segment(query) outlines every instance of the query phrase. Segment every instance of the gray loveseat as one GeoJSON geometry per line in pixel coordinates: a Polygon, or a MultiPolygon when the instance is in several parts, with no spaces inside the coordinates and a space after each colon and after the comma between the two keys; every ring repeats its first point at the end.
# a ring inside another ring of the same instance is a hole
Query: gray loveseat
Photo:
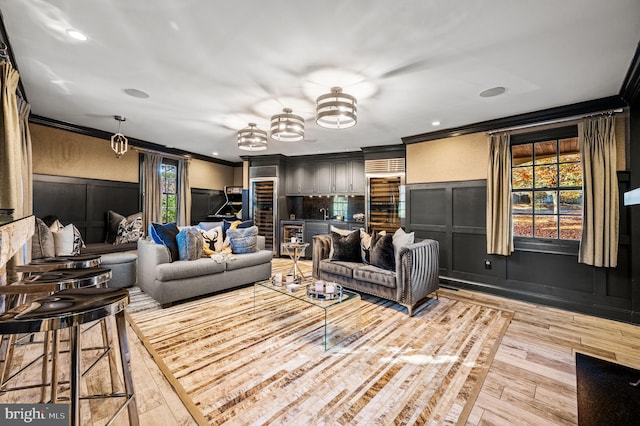
{"type": "Polygon", "coordinates": [[[439,246],[437,241],[428,239],[402,247],[399,254],[400,261],[396,264],[396,270],[392,271],[383,269],[363,263],[334,260],[329,259],[332,239],[330,235],[320,235],[314,236],[313,247],[313,278],[336,282],[352,290],[376,296],[397,302],[407,308],[409,316],[413,315],[414,308],[430,294],[435,292],[437,297],[437,291],[439,287],[439,246]]]}
{"type": "Polygon", "coordinates": [[[254,253],[209,257],[192,260],[183,260],[171,262],[168,248],[147,238],[138,241],[138,254],[137,285],[164,307],[170,306],[174,302],[244,285],[271,278],[271,269],[272,251],[264,249],[265,241],[263,236],[258,236],[258,251],[254,253]]]}

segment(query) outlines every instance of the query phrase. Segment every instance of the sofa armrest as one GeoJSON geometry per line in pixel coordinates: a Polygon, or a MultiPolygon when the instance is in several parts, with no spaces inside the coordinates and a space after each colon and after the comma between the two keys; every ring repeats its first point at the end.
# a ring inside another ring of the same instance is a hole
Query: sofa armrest
{"type": "Polygon", "coordinates": [[[258,235],[257,238],[257,249],[260,250],[265,250],[266,240],[265,236],[258,235]]]}
{"type": "Polygon", "coordinates": [[[331,235],[317,235],[313,236],[312,251],[312,276],[318,279],[319,275],[318,272],[319,268],[319,264],[321,260],[329,258],[330,251],[331,247],[331,235]]]}
{"type": "Polygon", "coordinates": [[[165,263],[170,263],[171,259],[169,250],[166,246],[156,243],[152,240],[147,238],[138,241],[137,264],[137,283],[143,290],[151,288],[156,277],[156,266],[165,263]]]}
{"type": "Polygon", "coordinates": [[[438,290],[439,286],[439,243],[435,240],[427,239],[401,248],[399,255],[400,263],[396,270],[397,275],[396,277],[398,286],[402,293],[401,303],[408,307],[409,315],[412,315],[412,308],[419,302],[430,294],[438,290]]]}

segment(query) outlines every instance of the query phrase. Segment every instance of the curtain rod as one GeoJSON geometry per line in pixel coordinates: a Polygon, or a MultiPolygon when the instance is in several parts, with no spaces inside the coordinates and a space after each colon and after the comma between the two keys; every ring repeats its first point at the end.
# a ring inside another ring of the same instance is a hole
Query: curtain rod
{"type": "Polygon", "coordinates": [[[563,118],[550,120],[542,122],[527,124],[499,129],[494,130],[486,132],[486,134],[491,135],[495,133],[504,132],[542,126],[566,122],[591,117],[602,115],[612,115],[615,113],[619,113],[623,112],[623,108],[618,108],[611,110],[607,110],[585,114],[577,115],[572,116],[563,118]]]}
{"type": "Polygon", "coordinates": [[[166,158],[181,160],[191,160],[192,158],[191,156],[187,154],[183,155],[172,154],[160,151],[143,148],[136,146],[134,146],[130,147],[134,150],[144,153],[151,153],[160,155],[166,158]]]}

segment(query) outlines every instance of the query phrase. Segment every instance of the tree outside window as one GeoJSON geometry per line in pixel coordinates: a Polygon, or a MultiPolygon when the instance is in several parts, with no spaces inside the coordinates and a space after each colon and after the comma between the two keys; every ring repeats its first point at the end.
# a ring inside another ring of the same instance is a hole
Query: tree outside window
{"type": "Polygon", "coordinates": [[[178,200],[177,189],[177,162],[170,162],[166,160],[161,164],[161,184],[162,196],[161,200],[162,218],[163,223],[175,222],[177,217],[178,200]]]}
{"type": "Polygon", "coordinates": [[[514,237],[525,237],[545,239],[579,240],[582,232],[582,166],[577,137],[512,145],[512,212],[514,237]]]}

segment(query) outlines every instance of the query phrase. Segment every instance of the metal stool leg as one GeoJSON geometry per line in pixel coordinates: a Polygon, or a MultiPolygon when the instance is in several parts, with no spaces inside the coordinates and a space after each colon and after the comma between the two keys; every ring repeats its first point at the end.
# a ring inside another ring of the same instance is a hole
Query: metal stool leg
{"type": "Polygon", "coordinates": [[[116,353],[113,349],[113,333],[111,321],[106,318],[101,321],[101,328],[103,344],[106,348],[109,348],[108,353],[108,358],[111,382],[111,392],[116,393],[118,388],[117,384],[119,380],[117,369],[116,353]]]}
{"type": "Polygon", "coordinates": [[[131,370],[131,363],[128,340],[126,329],[126,322],[124,314],[124,310],[123,310],[115,314],[121,360],[125,386],[125,391],[129,400],[127,406],[130,424],[135,426],[139,425],[139,421],[137,407],[135,398],[133,380],[131,370]]]}
{"type": "Polygon", "coordinates": [[[70,327],[70,356],[71,360],[70,383],[70,392],[71,426],[80,426],[80,382],[80,363],[81,353],[79,345],[80,343],[80,327],[77,325],[70,327]]]}

